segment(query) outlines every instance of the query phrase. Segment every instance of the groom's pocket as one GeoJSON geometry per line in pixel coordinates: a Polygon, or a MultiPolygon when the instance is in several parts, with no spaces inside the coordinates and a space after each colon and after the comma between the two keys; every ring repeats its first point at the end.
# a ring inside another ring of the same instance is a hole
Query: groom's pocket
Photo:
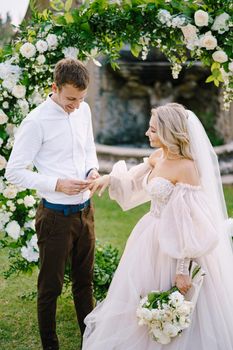
{"type": "Polygon", "coordinates": [[[36,218],[35,227],[38,240],[38,244],[45,242],[53,232],[54,230],[56,218],[55,212],[51,210],[44,209],[42,205],[40,205],[38,209],[36,214],[36,218]]]}

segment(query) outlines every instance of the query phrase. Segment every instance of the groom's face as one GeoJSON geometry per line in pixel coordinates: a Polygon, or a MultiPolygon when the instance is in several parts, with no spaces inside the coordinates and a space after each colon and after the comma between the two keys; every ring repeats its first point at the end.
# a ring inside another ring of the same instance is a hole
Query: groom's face
{"type": "Polygon", "coordinates": [[[83,102],[87,92],[87,90],[81,90],[78,88],[70,84],[66,84],[58,88],[54,82],[52,89],[53,87],[53,92],[55,92],[57,96],[57,101],[60,106],[68,113],[71,113],[75,111],[75,109],[78,109],[81,103],[82,102],[83,102]]]}

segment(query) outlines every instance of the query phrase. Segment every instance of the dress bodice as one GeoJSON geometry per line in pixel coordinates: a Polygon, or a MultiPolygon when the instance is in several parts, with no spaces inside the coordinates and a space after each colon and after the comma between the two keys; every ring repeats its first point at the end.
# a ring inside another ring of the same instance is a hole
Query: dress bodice
{"type": "Polygon", "coordinates": [[[151,206],[150,210],[151,214],[157,217],[160,217],[162,211],[164,207],[165,207],[169,200],[175,187],[175,186],[172,182],[165,178],[161,177],[155,177],[148,181],[148,174],[144,179],[144,185],[145,189],[151,198],[151,206]]]}

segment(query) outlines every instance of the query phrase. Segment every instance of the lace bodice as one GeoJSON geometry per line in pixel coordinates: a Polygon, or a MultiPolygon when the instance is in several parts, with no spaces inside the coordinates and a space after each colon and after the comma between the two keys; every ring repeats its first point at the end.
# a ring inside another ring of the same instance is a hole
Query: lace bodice
{"type": "Polygon", "coordinates": [[[151,206],[150,210],[151,214],[157,217],[160,217],[162,211],[168,202],[173,191],[175,186],[173,183],[166,179],[161,177],[155,177],[148,181],[148,177],[147,175],[144,179],[144,185],[145,189],[148,193],[151,198],[151,206]]]}

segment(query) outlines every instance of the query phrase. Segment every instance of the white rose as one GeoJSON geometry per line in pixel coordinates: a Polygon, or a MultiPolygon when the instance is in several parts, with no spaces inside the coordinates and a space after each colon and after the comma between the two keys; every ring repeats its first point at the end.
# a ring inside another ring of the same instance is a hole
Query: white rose
{"type": "Polygon", "coordinates": [[[29,106],[28,102],[24,99],[19,99],[17,102],[20,108],[23,115],[24,116],[26,116],[28,114],[29,110],[29,106]]]}
{"type": "Polygon", "coordinates": [[[215,49],[215,48],[217,45],[217,39],[212,35],[210,31],[206,33],[205,34],[201,39],[200,42],[201,46],[206,48],[207,50],[211,50],[215,49]]]}
{"type": "Polygon", "coordinates": [[[169,295],[169,299],[172,306],[177,307],[181,306],[184,301],[184,297],[180,292],[176,291],[177,292],[174,292],[169,295]]]}
{"type": "Polygon", "coordinates": [[[5,100],[2,104],[2,106],[4,109],[8,109],[9,107],[9,103],[6,101],[5,100]]]}
{"type": "Polygon", "coordinates": [[[4,197],[7,198],[11,199],[15,198],[18,192],[16,187],[14,185],[11,185],[7,186],[3,192],[4,197]]]}
{"type": "Polygon", "coordinates": [[[58,44],[58,40],[56,35],[54,34],[48,34],[46,38],[46,40],[48,44],[48,48],[51,50],[57,49],[56,48],[58,44]]]}
{"type": "Polygon", "coordinates": [[[8,134],[8,135],[12,137],[13,136],[14,136],[17,130],[17,128],[14,124],[10,123],[8,123],[6,127],[6,131],[8,134]]]}
{"type": "Polygon", "coordinates": [[[208,13],[202,10],[199,10],[195,12],[194,16],[195,24],[200,27],[205,26],[209,25],[208,24],[209,17],[208,13]]]}
{"type": "Polygon", "coordinates": [[[8,119],[7,115],[0,109],[0,125],[7,123],[8,119]]]}
{"type": "Polygon", "coordinates": [[[211,28],[212,30],[217,31],[218,31],[219,34],[222,34],[230,29],[229,28],[228,22],[230,18],[229,14],[228,14],[224,12],[225,13],[223,13],[216,17],[214,22],[211,28]]]}
{"type": "Polygon", "coordinates": [[[159,21],[163,24],[167,24],[165,25],[171,26],[171,19],[172,17],[169,11],[165,10],[159,10],[158,15],[158,17],[159,21]]]}
{"type": "Polygon", "coordinates": [[[228,61],[228,57],[227,55],[224,51],[220,50],[217,50],[219,51],[215,51],[212,55],[212,56],[214,60],[215,61],[221,63],[227,62],[228,61]]]}
{"type": "Polygon", "coordinates": [[[73,47],[67,47],[63,49],[62,52],[66,58],[77,58],[78,54],[79,54],[79,50],[77,48],[73,47]]]}
{"type": "Polygon", "coordinates": [[[5,158],[6,157],[4,157],[0,155],[0,170],[3,170],[6,166],[7,162],[5,158]]]}
{"type": "Polygon", "coordinates": [[[15,76],[11,75],[13,76],[10,76],[3,80],[2,85],[5,88],[10,92],[11,92],[13,88],[16,84],[18,80],[17,80],[15,76]]]}
{"type": "Polygon", "coordinates": [[[183,33],[185,39],[189,41],[190,40],[194,40],[192,39],[197,37],[197,30],[199,30],[195,27],[197,26],[191,25],[193,24],[189,24],[183,27],[181,27],[181,29],[183,33]]]}
{"type": "Polygon", "coordinates": [[[12,90],[12,95],[19,99],[24,98],[26,93],[26,89],[24,85],[15,85],[12,90]]]}
{"type": "Polygon", "coordinates": [[[167,322],[165,323],[164,324],[163,330],[166,336],[167,335],[169,337],[173,337],[177,335],[179,331],[179,328],[175,326],[170,323],[167,322]]]}
{"type": "Polygon", "coordinates": [[[48,46],[47,42],[43,40],[39,40],[36,44],[36,47],[39,52],[42,53],[46,51],[47,51],[48,47],[48,46]]]}
{"type": "Polygon", "coordinates": [[[24,44],[20,47],[20,52],[24,57],[29,59],[29,58],[33,57],[36,53],[36,47],[32,44],[28,42],[24,44]]]}
{"type": "Polygon", "coordinates": [[[26,197],[25,195],[24,201],[24,205],[27,207],[32,207],[36,202],[36,201],[32,195],[27,195],[26,197]]]}
{"type": "Polygon", "coordinates": [[[7,234],[11,237],[16,240],[20,237],[20,227],[17,221],[13,220],[14,221],[9,222],[6,227],[5,229],[7,234]]]}
{"type": "Polygon", "coordinates": [[[37,262],[39,258],[39,253],[35,251],[31,245],[27,244],[27,246],[22,247],[21,250],[21,254],[23,258],[30,262],[37,262]]]}
{"type": "Polygon", "coordinates": [[[173,18],[172,21],[172,27],[175,28],[181,28],[184,24],[186,20],[184,16],[177,16],[173,18]]]}
{"type": "Polygon", "coordinates": [[[231,61],[228,66],[229,69],[232,73],[233,71],[233,61],[231,61]]]}
{"type": "Polygon", "coordinates": [[[46,59],[44,55],[39,55],[36,59],[39,65],[43,65],[45,63],[46,59]]]}

